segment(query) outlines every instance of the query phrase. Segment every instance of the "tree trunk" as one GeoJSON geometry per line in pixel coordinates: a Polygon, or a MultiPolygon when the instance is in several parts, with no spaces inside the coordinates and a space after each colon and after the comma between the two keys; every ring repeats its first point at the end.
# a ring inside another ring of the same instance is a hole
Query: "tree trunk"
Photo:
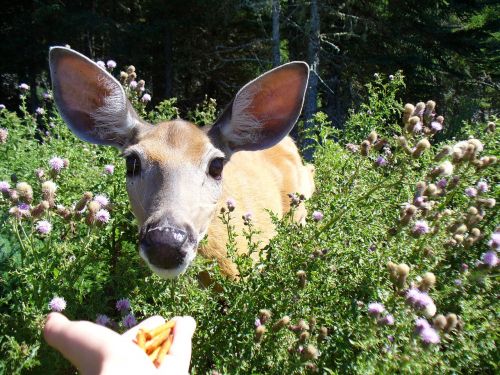
{"type": "Polygon", "coordinates": [[[272,5],[272,55],[273,67],[277,67],[281,64],[280,53],[280,0],[273,0],[272,5]]]}
{"type": "MultiPolygon", "coordinates": [[[[306,131],[313,126],[313,117],[317,110],[318,78],[317,74],[319,69],[320,49],[320,21],[317,0],[311,0],[311,12],[310,29],[308,47],[308,61],[311,70],[309,80],[308,89],[304,105],[304,131],[306,131]]],[[[313,143],[303,135],[302,144],[304,158],[311,161],[314,150],[311,147],[313,143]]]]}

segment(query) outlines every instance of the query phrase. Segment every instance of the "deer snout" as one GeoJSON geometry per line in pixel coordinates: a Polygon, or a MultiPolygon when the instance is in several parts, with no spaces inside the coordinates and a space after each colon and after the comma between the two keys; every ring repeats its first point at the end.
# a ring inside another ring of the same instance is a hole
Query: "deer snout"
{"type": "Polygon", "coordinates": [[[169,270],[177,268],[181,266],[186,262],[186,258],[189,255],[185,245],[189,237],[188,231],[180,228],[171,226],[159,226],[148,229],[144,232],[140,241],[141,250],[149,263],[157,268],[169,270]]]}

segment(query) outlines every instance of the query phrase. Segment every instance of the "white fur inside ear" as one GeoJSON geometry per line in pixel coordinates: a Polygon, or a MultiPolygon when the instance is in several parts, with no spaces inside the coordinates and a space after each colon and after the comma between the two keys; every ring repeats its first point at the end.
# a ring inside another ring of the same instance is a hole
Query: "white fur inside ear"
{"type": "Polygon", "coordinates": [[[221,129],[224,138],[229,139],[232,144],[237,145],[255,144],[261,140],[263,123],[252,115],[252,107],[253,99],[260,89],[259,83],[254,81],[252,85],[248,85],[241,89],[239,93],[235,97],[232,108],[231,124],[221,129]]]}
{"type": "Polygon", "coordinates": [[[127,101],[124,90],[118,82],[114,79],[107,78],[107,73],[104,72],[96,78],[105,89],[104,91],[110,93],[102,99],[104,104],[95,111],[91,116],[95,123],[95,133],[100,138],[111,140],[115,140],[126,139],[135,125],[135,120],[131,113],[127,107],[127,101]]]}

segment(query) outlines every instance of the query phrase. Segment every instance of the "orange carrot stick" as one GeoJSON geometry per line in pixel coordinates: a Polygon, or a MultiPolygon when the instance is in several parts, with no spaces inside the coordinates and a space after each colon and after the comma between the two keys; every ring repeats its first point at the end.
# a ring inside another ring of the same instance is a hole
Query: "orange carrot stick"
{"type": "Polygon", "coordinates": [[[160,347],[163,342],[167,339],[170,334],[171,329],[170,328],[167,330],[163,331],[157,335],[155,336],[150,340],[146,342],[145,346],[145,350],[148,354],[152,352],[158,347],[160,347]]]}
{"type": "Polygon", "coordinates": [[[161,349],[160,345],[159,347],[158,347],[150,354],[149,355],[150,360],[155,361],[161,349]]]}
{"type": "Polygon", "coordinates": [[[173,340],[173,336],[171,333],[168,338],[162,345],[160,350],[155,360],[154,361],[154,365],[158,368],[161,364],[168,353],[172,344],[173,340]]]}
{"type": "Polygon", "coordinates": [[[156,336],[161,332],[167,329],[173,328],[175,325],[175,321],[171,320],[151,330],[146,332],[146,339],[150,339],[156,336]]]}
{"type": "Polygon", "coordinates": [[[142,349],[146,348],[145,347],[146,337],[145,332],[143,329],[139,329],[137,334],[136,337],[136,344],[142,349]]]}

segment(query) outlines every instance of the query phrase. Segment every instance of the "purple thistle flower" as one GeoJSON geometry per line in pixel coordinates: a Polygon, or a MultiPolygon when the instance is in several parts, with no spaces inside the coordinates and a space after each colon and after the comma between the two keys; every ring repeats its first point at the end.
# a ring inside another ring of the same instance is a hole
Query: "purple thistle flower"
{"type": "Polygon", "coordinates": [[[487,182],[483,181],[479,181],[477,184],[477,191],[480,193],[484,193],[488,191],[489,190],[489,186],[488,186],[487,182]]]}
{"type": "Polygon", "coordinates": [[[96,214],[96,218],[99,222],[104,223],[108,223],[110,219],[110,215],[108,210],[104,209],[100,209],[96,214]]]}
{"type": "Polygon", "coordinates": [[[100,60],[95,63],[100,67],[100,68],[105,69],[106,67],[105,63],[102,61],[100,60]]]}
{"type": "Polygon", "coordinates": [[[102,206],[100,207],[105,207],[109,204],[109,200],[105,195],[99,194],[95,196],[94,199],[96,201],[102,206]]]}
{"type": "Polygon", "coordinates": [[[108,174],[112,174],[115,173],[115,166],[112,164],[106,164],[104,167],[104,173],[108,174]]]}
{"type": "Polygon", "coordinates": [[[368,305],[368,313],[373,316],[375,317],[379,315],[383,312],[385,311],[385,307],[380,303],[376,302],[373,302],[368,305]]]}
{"type": "Polygon", "coordinates": [[[430,325],[426,319],[422,318],[418,318],[415,322],[415,329],[418,334],[419,334],[425,329],[430,328],[430,325]]]}
{"type": "Polygon", "coordinates": [[[421,235],[429,233],[430,230],[428,225],[426,221],[424,220],[417,220],[413,228],[412,232],[417,235],[421,235]]]}
{"type": "Polygon", "coordinates": [[[151,95],[146,93],[146,94],[143,95],[141,99],[142,102],[145,103],[149,103],[147,102],[151,101],[151,95]]]}
{"type": "Polygon", "coordinates": [[[253,214],[252,213],[251,211],[248,212],[243,215],[243,220],[246,221],[251,221],[252,219],[253,214]]]}
{"type": "Polygon", "coordinates": [[[52,229],[52,227],[51,223],[45,220],[42,220],[37,222],[36,227],[37,232],[43,235],[50,233],[52,229]]]}
{"type": "Polygon", "coordinates": [[[117,66],[117,63],[113,60],[108,60],[106,64],[108,68],[108,69],[112,70],[113,69],[117,66]]]}
{"type": "Polygon", "coordinates": [[[25,83],[21,83],[18,87],[21,91],[25,92],[29,90],[30,88],[30,86],[25,83]]]}
{"type": "Polygon", "coordinates": [[[349,152],[356,153],[359,151],[359,146],[351,143],[347,143],[349,144],[346,144],[346,148],[349,152]]]}
{"type": "Polygon", "coordinates": [[[227,207],[229,211],[233,211],[235,209],[235,205],[236,203],[234,199],[232,198],[228,198],[226,202],[227,207]]]}
{"type": "Polygon", "coordinates": [[[498,263],[498,257],[495,251],[491,250],[482,255],[482,259],[484,263],[485,264],[490,268],[491,268],[495,267],[498,263]]]}
{"type": "Polygon", "coordinates": [[[131,306],[130,302],[128,299],[124,298],[125,299],[121,299],[116,302],[116,309],[120,312],[124,313],[129,311],[131,306]]]}
{"type": "Polygon", "coordinates": [[[437,186],[442,189],[446,188],[446,187],[448,183],[448,181],[444,178],[442,179],[437,182],[437,186]]]}
{"type": "Polygon", "coordinates": [[[134,327],[137,323],[136,319],[132,313],[129,314],[123,317],[122,323],[125,328],[130,328],[134,327]]]}
{"type": "Polygon", "coordinates": [[[49,302],[48,306],[52,311],[59,312],[63,311],[65,309],[67,304],[64,298],[60,297],[55,297],[49,302]]]}
{"type": "MultiPolygon", "coordinates": [[[[493,233],[492,233],[490,241],[488,243],[489,246],[493,249],[498,251],[500,248],[500,232],[495,232],[493,233]]],[[[2,192],[4,191],[0,188],[0,189],[2,192]]]]}
{"type": "Polygon", "coordinates": [[[61,158],[56,156],[49,160],[49,165],[52,170],[56,172],[58,172],[62,169],[64,168],[64,160],[61,158]]]}
{"type": "Polygon", "coordinates": [[[97,325],[107,326],[110,324],[111,320],[109,317],[103,314],[98,314],[95,321],[97,325]]]}
{"type": "Polygon", "coordinates": [[[44,92],[43,95],[42,94],[44,100],[52,100],[53,98],[52,94],[49,92],[44,92]]]}
{"type": "Polygon", "coordinates": [[[465,194],[469,197],[476,197],[477,195],[477,190],[475,188],[471,187],[465,189],[465,194]]]}
{"type": "Polygon", "coordinates": [[[461,267],[461,271],[464,272],[466,272],[467,271],[469,267],[466,263],[462,263],[461,267]]]}
{"type": "Polygon", "coordinates": [[[0,111],[6,109],[6,106],[4,104],[0,104],[0,111]]]}
{"type": "Polygon", "coordinates": [[[383,325],[393,325],[395,321],[393,315],[389,314],[378,320],[378,324],[383,325]]]}
{"type": "Polygon", "coordinates": [[[434,303],[431,297],[426,293],[420,292],[415,300],[414,305],[418,308],[424,308],[434,303]]]}
{"type": "Polygon", "coordinates": [[[262,325],[262,324],[259,318],[256,318],[254,323],[255,327],[258,327],[262,325]]]}
{"type": "Polygon", "coordinates": [[[22,215],[23,214],[27,214],[29,213],[31,208],[29,204],[24,203],[20,203],[18,206],[18,208],[22,215]]]}
{"type": "Polygon", "coordinates": [[[317,222],[321,221],[324,217],[323,213],[320,211],[314,211],[312,214],[312,216],[313,220],[317,222]]]}
{"type": "Polygon", "coordinates": [[[395,339],[393,335],[388,335],[387,338],[391,343],[395,341],[395,339]]]}
{"type": "Polygon", "coordinates": [[[40,107],[37,107],[35,111],[37,115],[44,115],[45,113],[45,109],[40,107]]]}
{"type": "Polygon", "coordinates": [[[10,188],[10,184],[6,181],[0,181],[0,192],[4,193],[8,193],[10,188]]]}
{"type": "Polygon", "coordinates": [[[420,336],[423,342],[428,345],[431,344],[437,344],[441,341],[439,335],[436,330],[431,327],[426,327],[428,328],[424,328],[420,333],[420,336]]]}
{"type": "Polygon", "coordinates": [[[0,143],[2,144],[6,143],[8,136],[8,130],[4,128],[0,128],[0,143]]]}
{"type": "Polygon", "coordinates": [[[462,285],[462,281],[460,279],[456,279],[455,278],[454,283],[456,286],[460,286],[462,285]]]}
{"type": "Polygon", "coordinates": [[[410,288],[406,293],[406,301],[411,304],[415,304],[416,300],[418,299],[421,292],[418,289],[414,288],[410,288]]]}
{"type": "Polygon", "coordinates": [[[422,131],[423,127],[422,123],[423,122],[419,121],[414,125],[413,129],[413,133],[418,133],[422,131]]]}
{"type": "Polygon", "coordinates": [[[383,167],[387,165],[388,163],[388,161],[382,156],[378,156],[378,157],[375,162],[376,165],[380,167],[383,167]]]}
{"type": "Polygon", "coordinates": [[[130,82],[129,87],[132,89],[136,89],[137,87],[137,81],[134,80],[130,82]]]}
{"type": "Polygon", "coordinates": [[[431,124],[431,129],[435,132],[441,131],[443,129],[443,125],[440,123],[436,121],[432,121],[431,124]]]}

